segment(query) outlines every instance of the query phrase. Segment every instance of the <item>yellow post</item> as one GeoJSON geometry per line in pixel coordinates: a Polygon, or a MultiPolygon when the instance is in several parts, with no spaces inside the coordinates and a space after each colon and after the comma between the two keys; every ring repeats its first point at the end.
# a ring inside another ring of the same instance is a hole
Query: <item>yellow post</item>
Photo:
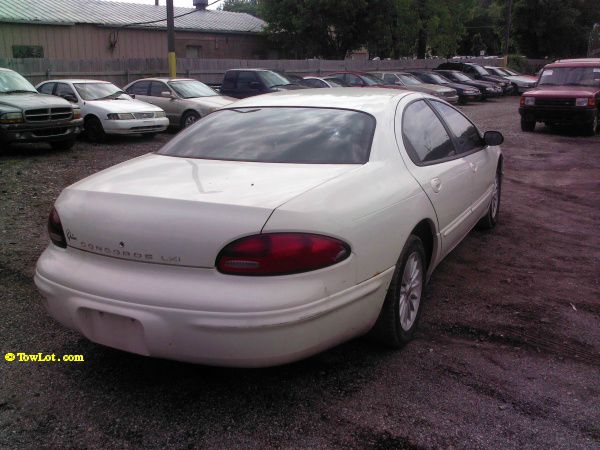
{"type": "Polygon", "coordinates": [[[177,74],[176,69],[176,53],[174,52],[169,52],[168,55],[169,75],[170,78],[176,78],[177,74]]]}

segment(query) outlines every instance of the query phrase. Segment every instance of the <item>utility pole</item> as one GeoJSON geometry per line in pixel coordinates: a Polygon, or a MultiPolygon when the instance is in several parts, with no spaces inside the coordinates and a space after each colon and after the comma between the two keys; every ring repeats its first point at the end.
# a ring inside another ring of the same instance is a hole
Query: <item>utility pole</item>
{"type": "Polygon", "coordinates": [[[173,0],[166,0],[167,10],[167,23],[168,45],[168,54],[169,76],[171,78],[176,78],[176,58],[175,47],[174,24],[174,13],[173,0]]]}
{"type": "Polygon", "coordinates": [[[504,60],[504,67],[508,67],[508,60],[510,40],[510,33],[512,22],[512,10],[513,0],[508,0],[508,14],[506,24],[505,37],[504,60]]]}

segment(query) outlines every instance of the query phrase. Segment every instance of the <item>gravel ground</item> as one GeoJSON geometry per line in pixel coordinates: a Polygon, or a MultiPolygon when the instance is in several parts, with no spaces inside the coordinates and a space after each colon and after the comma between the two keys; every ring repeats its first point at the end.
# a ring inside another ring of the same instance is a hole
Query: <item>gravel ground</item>
{"type": "Polygon", "coordinates": [[[197,448],[482,448],[600,448],[600,136],[592,138],[541,127],[533,134],[523,134],[519,128],[516,97],[463,107],[483,129],[497,129],[505,133],[505,173],[500,226],[490,233],[474,232],[438,267],[430,282],[418,338],[400,351],[385,350],[358,339],[302,362],[270,369],[244,370],[213,368],[144,358],[95,345],[51,320],[45,313],[32,280],[35,261],[47,243],[45,220],[53,201],[65,186],[111,165],[154,150],[173,136],[167,133],[152,139],[131,138],[94,146],[80,141],[72,151],[55,152],[45,147],[24,146],[0,150],[0,448],[197,448]],[[7,352],[84,354],[84,363],[7,363],[2,356],[7,352]]]}

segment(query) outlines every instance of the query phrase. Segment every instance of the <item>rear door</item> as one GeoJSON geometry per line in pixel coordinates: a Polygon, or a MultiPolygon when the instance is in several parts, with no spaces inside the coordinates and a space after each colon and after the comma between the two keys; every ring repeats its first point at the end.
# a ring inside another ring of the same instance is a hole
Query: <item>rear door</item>
{"type": "Polygon", "coordinates": [[[396,138],[405,148],[409,158],[406,162],[408,169],[426,193],[434,208],[438,219],[438,228],[442,237],[443,254],[450,252],[472,228],[473,224],[471,205],[472,170],[468,162],[457,153],[452,137],[442,122],[425,100],[418,100],[409,104],[401,115],[399,110],[396,115],[396,138]]]}

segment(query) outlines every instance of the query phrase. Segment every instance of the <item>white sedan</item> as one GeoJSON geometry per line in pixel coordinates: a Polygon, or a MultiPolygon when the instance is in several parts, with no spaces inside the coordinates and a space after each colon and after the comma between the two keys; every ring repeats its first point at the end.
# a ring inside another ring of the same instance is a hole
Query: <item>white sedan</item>
{"type": "Polygon", "coordinates": [[[35,280],[50,316],[96,343],[143,355],[213,365],[253,367],[275,365],[299,360],[366,333],[386,345],[399,347],[412,338],[419,318],[425,283],[438,263],[477,225],[494,227],[499,213],[502,169],[501,133],[490,131],[483,135],[461,112],[440,99],[411,91],[342,88],[326,90],[304,90],[249,98],[211,114],[173,138],[163,149],[103,171],[66,188],[57,200],[48,222],[51,243],[37,262],[35,280]]]}
{"type": "Polygon", "coordinates": [[[166,114],[161,108],[139,100],[135,100],[115,85],[106,81],[61,79],[43,82],[37,85],[36,89],[42,93],[59,96],[79,106],[81,109],[84,120],[84,134],[92,141],[102,141],[107,134],[141,134],[152,135],[166,130],[169,124],[166,114]]]}

